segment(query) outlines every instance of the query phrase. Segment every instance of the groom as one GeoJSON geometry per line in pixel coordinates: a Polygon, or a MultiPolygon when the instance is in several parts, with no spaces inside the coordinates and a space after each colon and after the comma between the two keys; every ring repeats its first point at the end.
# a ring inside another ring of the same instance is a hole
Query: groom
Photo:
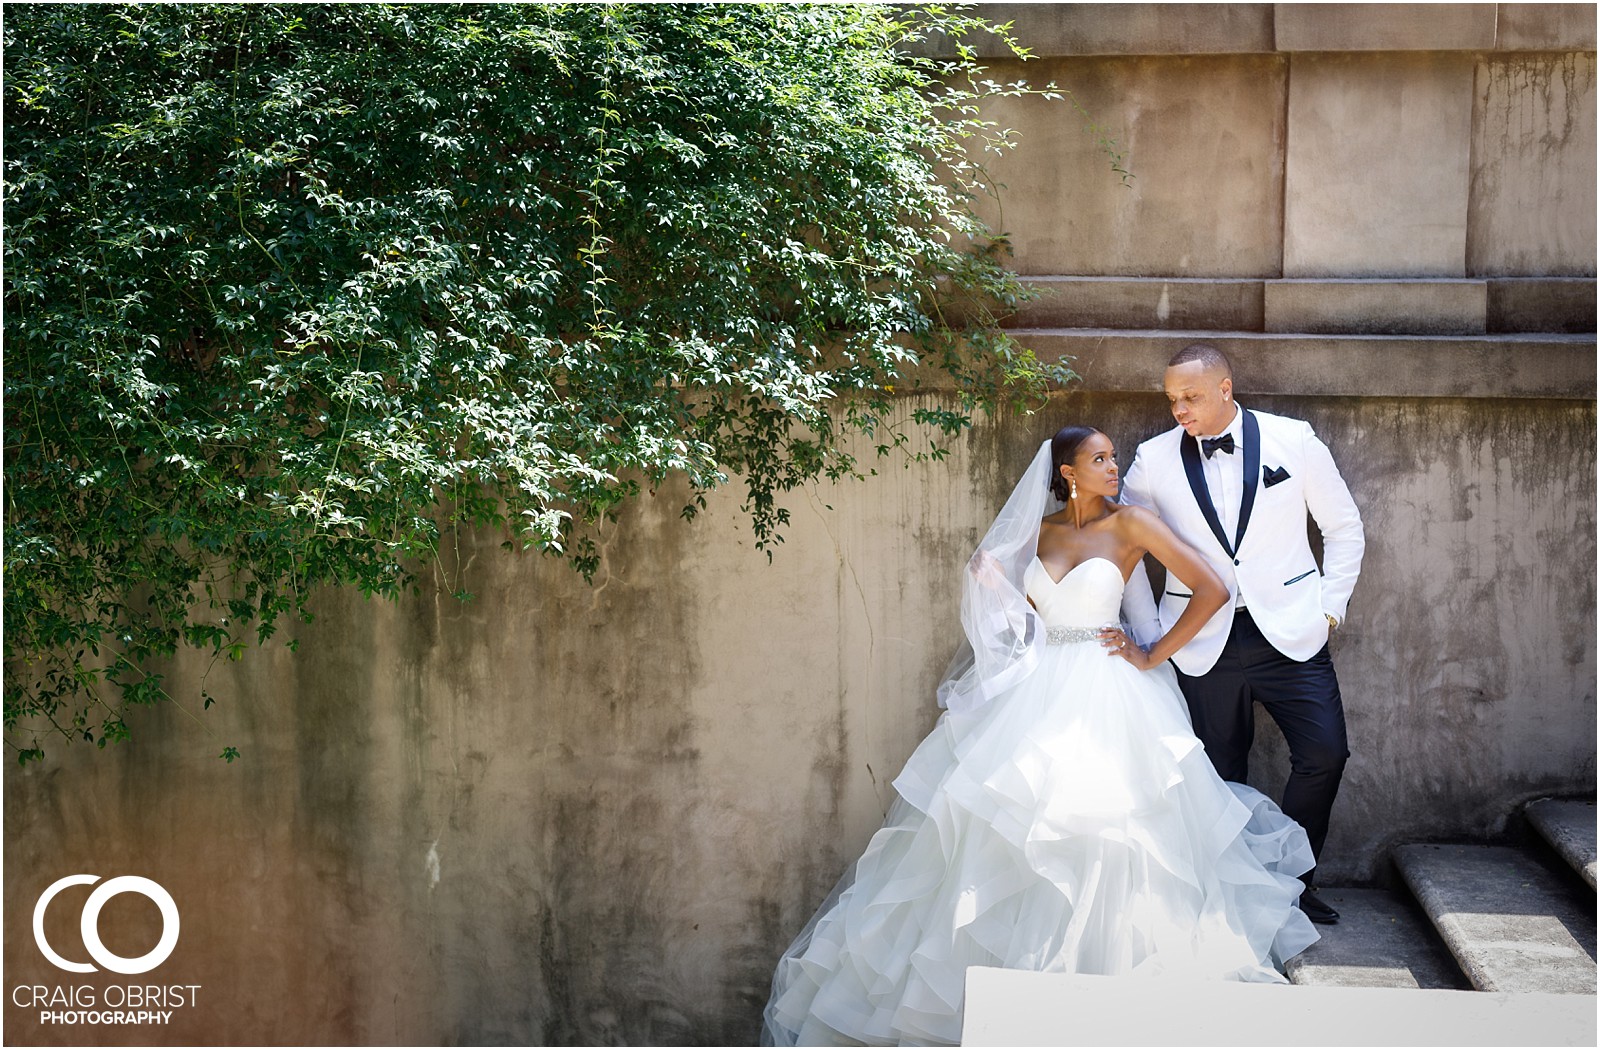
{"type": "MultiPolygon", "coordinates": [[[[1328,450],[1304,421],[1244,409],[1234,401],[1231,363],[1217,348],[1195,343],[1176,353],[1165,370],[1164,387],[1177,427],[1140,444],[1125,477],[1122,502],[1153,510],[1179,537],[1197,549],[1229,587],[1230,600],[1173,659],[1196,733],[1223,780],[1244,783],[1254,731],[1254,702],[1259,701],[1283,733],[1290,750],[1291,770],[1280,807],[1306,829],[1313,852],[1320,858],[1348,749],[1340,692],[1327,645],[1328,635],[1343,621],[1365,547],[1360,515],[1328,450]],[[1324,554],[1320,573],[1310,547],[1305,521],[1308,511],[1322,533],[1324,554]]],[[[1147,645],[1177,620],[1190,595],[1181,582],[1169,575],[1158,609],[1148,586],[1128,586],[1126,608],[1137,642],[1147,645]]],[[[1313,922],[1337,923],[1338,913],[1314,893],[1314,870],[1306,873],[1301,908],[1313,922]]]]}

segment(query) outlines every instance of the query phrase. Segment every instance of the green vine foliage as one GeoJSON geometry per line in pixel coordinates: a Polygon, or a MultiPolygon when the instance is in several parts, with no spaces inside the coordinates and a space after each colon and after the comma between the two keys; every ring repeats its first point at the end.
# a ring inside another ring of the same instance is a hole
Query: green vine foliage
{"type": "Polygon", "coordinates": [[[946,9],[843,5],[152,5],[8,5],[4,22],[5,723],[7,744],[27,763],[52,735],[104,744],[127,736],[131,709],[169,701],[159,662],[185,645],[230,660],[306,611],[312,589],[332,583],[391,598],[413,587],[451,525],[502,526],[513,541],[595,571],[594,529],[624,501],[675,476],[688,480],[691,518],[709,490],[737,477],[756,538],[770,545],[787,520],[780,494],[808,481],[863,473],[842,439],[865,432],[878,450],[933,456],[981,410],[1033,397],[1071,374],[1017,347],[994,323],[1023,293],[1003,266],[1004,246],[968,210],[987,185],[981,158],[1011,140],[978,112],[983,96],[1033,90],[989,81],[963,40],[986,26],[946,9]],[[894,393],[931,374],[960,393],[895,424],[894,393]]]}

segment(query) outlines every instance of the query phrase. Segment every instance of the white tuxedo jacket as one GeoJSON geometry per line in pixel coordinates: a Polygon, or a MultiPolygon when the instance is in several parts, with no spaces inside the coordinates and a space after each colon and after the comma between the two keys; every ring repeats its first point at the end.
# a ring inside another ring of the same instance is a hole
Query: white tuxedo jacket
{"type": "MultiPolygon", "coordinates": [[[[1328,640],[1327,613],[1343,622],[1364,551],[1364,531],[1357,508],[1329,452],[1305,421],[1243,409],[1243,442],[1233,455],[1240,456],[1244,482],[1236,535],[1226,536],[1205,482],[1199,442],[1177,427],[1141,443],[1125,476],[1122,502],[1153,510],[1180,539],[1197,549],[1227,585],[1231,598],[1173,658],[1175,665],[1188,676],[1202,675],[1214,666],[1230,634],[1238,595],[1267,640],[1284,655],[1303,662],[1316,654],[1328,640]],[[1323,568],[1319,571],[1307,536],[1306,513],[1310,512],[1323,536],[1323,568]]],[[[1125,591],[1124,611],[1139,643],[1147,645],[1176,622],[1192,591],[1170,571],[1158,606],[1141,569],[1125,591]]]]}

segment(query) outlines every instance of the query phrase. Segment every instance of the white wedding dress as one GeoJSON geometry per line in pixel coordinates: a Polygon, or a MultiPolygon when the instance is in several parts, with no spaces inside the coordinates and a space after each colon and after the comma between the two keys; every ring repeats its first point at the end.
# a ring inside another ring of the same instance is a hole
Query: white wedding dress
{"type": "MultiPolygon", "coordinates": [[[[947,713],[911,756],[895,783],[899,795],[865,852],[779,961],[765,1015],[763,1042],[769,1045],[922,1045],[959,1043],[966,968],[975,965],[1093,974],[1283,982],[1280,965],[1318,939],[1296,902],[1313,859],[1304,831],[1258,791],[1219,779],[1195,735],[1169,666],[1143,673],[1090,638],[1047,645],[1037,668],[1011,690],[970,714],[947,713]]],[[[1124,583],[1117,565],[1101,557],[1082,562],[1057,583],[1035,557],[1024,574],[1026,589],[1052,635],[1081,639],[1117,620],[1124,583]]]]}

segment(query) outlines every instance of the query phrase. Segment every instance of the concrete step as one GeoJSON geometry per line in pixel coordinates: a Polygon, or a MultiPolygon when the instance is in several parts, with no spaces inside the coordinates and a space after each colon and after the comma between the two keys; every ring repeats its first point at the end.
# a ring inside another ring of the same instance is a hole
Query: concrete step
{"type": "Polygon", "coordinates": [[[1481,334],[1487,331],[1487,282],[1480,280],[1452,279],[1306,279],[1267,280],[1264,284],[1264,331],[1290,333],[1446,334],[1460,335],[1481,334]]]}
{"type": "Polygon", "coordinates": [[[1075,275],[1026,275],[1021,280],[1038,296],[1001,321],[1007,328],[1089,328],[1355,334],[1467,334],[1531,332],[1594,333],[1596,286],[1595,278],[1524,278],[1320,277],[1316,278],[1075,275]]]}
{"type": "Polygon", "coordinates": [[[1323,887],[1318,894],[1341,913],[1340,921],[1334,925],[1316,927],[1322,939],[1286,964],[1289,981],[1299,986],[1467,989],[1471,987],[1423,915],[1403,894],[1381,889],[1347,889],[1323,887]]]}
{"type": "Polygon", "coordinates": [[[1264,283],[1261,279],[1153,278],[1102,276],[1028,276],[1021,279],[1039,297],[1021,306],[1015,315],[1003,322],[1007,328],[1090,327],[1094,328],[1247,331],[1264,330],[1264,283]]]}
{"type": "Polygon", "coordinates": [[[1489,279],[1486,324],[1490,332],[1594,332],[1596,328],[1596,282],[1594,278],[1493,278],[1489,279]]]}
{"type": "Polygon", "coordinates": [[[1530,823],[1538,832],[1587,883],[1591,889],[1596,889],[1596,808],[1593,800],[1569,800],[1545,799],[1527,805],[1524,811],[1530,823]]]}
{"type": "Polygon", "coordinates": [[[1381,394],[1399,397],[1565,398],[1593,400],[1596,381],[1596,335],[1548,334],[1453,336],[1341,335],[1298,335],[1240,332],[1060,328],[1014,329],[1010,334],[1045,360],[1066,359],[1081,378],[1081,390],[1152,393],[1159,391],[1165,364],[1178,349],[1200,340],[1220,348],[1233,360],[1240,393],[1318,396],[1372,396],[1374,377],[1381,377],[1381,394]]]}
{"type": "Polygon", "coordinates": [[[1595,900],[1577,901],[1562,880],[1521,849],[1494,846],[1414,844],[1397,847],[1393,861],[1473,986],[1481,991],[1595,994],[1596,988],[1595,944],[1596,940],[1595,900]]]}

